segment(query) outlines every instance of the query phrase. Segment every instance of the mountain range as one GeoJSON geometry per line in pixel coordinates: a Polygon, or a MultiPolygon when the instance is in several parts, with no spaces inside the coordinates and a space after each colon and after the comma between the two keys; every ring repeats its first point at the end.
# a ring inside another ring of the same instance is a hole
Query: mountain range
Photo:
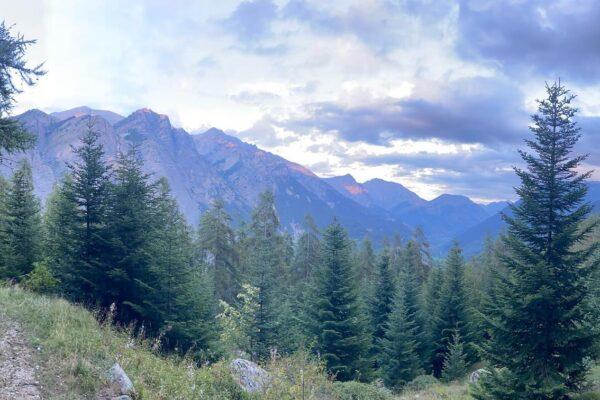
{"type": "MultiPolygon", "coordinates": [[[[322,179],[305,167],[263,150],[215,128],[193,135],[180,128],[173,127],[168,117],[148,109],[140,109],[125,117],[111,111],[78,107],[73,109],[48,114],[34,108],[16,117],[38,139],[35,147],[20,155],[14,155],[0,166],[3,174],[9,175],[18,159],[27,158],[32,165],[36,192],[43,201],[50,193],[54,184],[66,171],[66,163],[74,161],[73,146],[77,146],[82,135],[90,128],[98,131],[109,163],[113,163],[118,153],[136,143],[145,162],[145,169],[157,177],[166,177],[183,213],[191,224],[196,225],[202,212],[218,197],[223,200],[235,223],[248,219],[262,191],[269,188],[275,195],[277,208],[283,227],[294,233],[300,231],[306,215],[310,214],[320,227],[326,226],[335,216],[347,228],[352,238],[370,237],[374,242],[396,235],[406,238],[410,237],[416,226],[420,226],[431,243],[434,255],[441,255],[455,238],[472,254],[480,249],[486,234],[496,234],[503,228],[499,212],[508,206],[508,202],[498,202],[485,205],[476,203],[464,196],[445,194],[428,201],[398,183],[375,179],[360,184],[350,175],[322,179]]],[[[594,199],[600,200],[600,183],[595,183],[590,193],[594,199]]]]}

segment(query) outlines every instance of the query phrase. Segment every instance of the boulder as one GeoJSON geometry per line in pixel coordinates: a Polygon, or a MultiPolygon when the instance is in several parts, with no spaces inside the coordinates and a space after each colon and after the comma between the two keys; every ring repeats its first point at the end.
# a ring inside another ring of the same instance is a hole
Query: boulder
{"type": "Polygon", "coordinates": [[[230,367],[233,377],[242,389],[249,393],[261,392],[270,381],[270,377],[267,371],[263,369],[253,362],[239,358],[232,361],[231,360],[230,367]]]}
{"type": "Polygon", "coordinates": [[[469,382],[473,384],[477,383],[478,381],[481,377],[482,376],[486,374],[490,374],[490,372],[488,370],[484,369],[477,369],[470,374],[469,378],[469,382]]]}
{"type": "Polygon", "coordinates": [[[131,395],[135,393],[134,387],[132,382],[120,365],[117,363],[115,363],[108,372],[108,378],[111,385],[116,392],[121,395],[131,395]]]}

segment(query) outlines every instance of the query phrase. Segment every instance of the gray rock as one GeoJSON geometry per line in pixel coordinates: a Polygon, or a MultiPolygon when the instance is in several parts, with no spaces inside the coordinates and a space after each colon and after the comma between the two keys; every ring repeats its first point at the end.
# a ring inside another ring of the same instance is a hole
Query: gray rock
{"type": "MultiPolygon", "coordinates": [[[[119,394],[124,395],[129,395],[135,393],[134,387],[132,382],[120,365],[117,363],[115,363],[108,372],[108,378],[111,385],[119,394]]],[[[125,400],[127,399],[117,398],[120,400],[125,400]]]]}
{"type": "Polygon", "coordinates": [[[120,395],[122,396],[115,397],[110,400],[132,400],[132,398],[130,396],[126,395],[120,395]]]}
{"type": "Polygon", "coordinates": [[[261,392],[270,381],[270,377],[267,371],[264,370],[255,363],[244,359],[238,358],[231,361],[230,366],[231,371],[234,378],[240,386],[241,388],[250,393],[261,392]]]}
{"type": "Polygon", "coordinates": [[[469,382],[473,384],[477,383],[478,381],[481,377],[482,376],[486,374],[490,374],[490,372],[488,370],[484,369],[477,369],[471,373],[469,378],[469,382]]]}

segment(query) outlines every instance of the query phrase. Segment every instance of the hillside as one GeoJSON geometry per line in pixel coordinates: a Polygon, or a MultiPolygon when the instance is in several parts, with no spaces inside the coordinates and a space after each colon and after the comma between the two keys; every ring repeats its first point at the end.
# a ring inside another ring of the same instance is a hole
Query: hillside
{"type": "MultiPolygon", "coordinates": [[[[99,324],[91,313],[79,306],[73,305],[64,300],[31,293],[15,287],[0,287],[0,355],[4,354],[2,345],[12,332],[10,345],[17,343],[21,346],[15,349],[19,357],[19,378],[12,376],[10,383],[25,382],[33,386],[16,392],[21,400],[24,392],[32,395],[26,399],[88,399],[107,400],[112,398],[107,388],[106,370],[117,360],[133,382],[137,393],[136,400],[168,399],[173,400],[208,399],[222,400],[297,399],[346,400],[358,399],[393,400],[391,394],[371,386],[354,382],[333,384],[325,375],[320,366],[298,356],[269,363],[266,367],[274,380],[264,394],[251,396],[240,389],[232,378],[226,363],[222,362],[200,368],[194,367],[188,359],[161,355],[157,349],[157,343],[131,338],[126,330],[116,330],[108,324],[99,324]],[[304,397],[298,378],[303,365],[304,397]],[[32,376],[24,376],[27,369],[32,376]]],[[[434,399],[441,395],[450,400],[467,399],[465,385],[435,385],[421,392],[409,392],[396,399],[434,399]]],[[[0,372],[9,370],[8,360],[0,359],[0,372]]],[[[3,393],[0,389],[0,399],[4,400],[3,393]]]]}

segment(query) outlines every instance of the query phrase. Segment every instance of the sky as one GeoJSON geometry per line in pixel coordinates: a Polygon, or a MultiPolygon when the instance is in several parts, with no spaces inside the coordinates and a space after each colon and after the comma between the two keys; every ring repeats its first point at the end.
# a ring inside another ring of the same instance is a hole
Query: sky
{"type": "Polygon", "coordinates": [[[0,0],[3,19],[26,38],[37,39],[28,56],[32,64],[43,61],[47,74],[19,96],[15,114],[34,107],[49,112],[85,105],[126,115],[145,106],[170,117],[172,124],[194,133],[213,126],[305,166],[322,177],[350,173],[360,182],[376,177],[401,183],[429,200],[443,193],[463,194],[482,202],[515,198],[513,187],[518,184],[512,168],[520,162],[517,151],[531,134],[528,129],[530,115],[536,111],[536,99],[544,97],[544,85],[559,78],[575,94],[583,136],[577,151],[591,153],[582,169],[600,169],[600,2],[592,0],[520,1],[371,0],[349,1],[276,0],[214,1],[18,0],[0,0]]]}

